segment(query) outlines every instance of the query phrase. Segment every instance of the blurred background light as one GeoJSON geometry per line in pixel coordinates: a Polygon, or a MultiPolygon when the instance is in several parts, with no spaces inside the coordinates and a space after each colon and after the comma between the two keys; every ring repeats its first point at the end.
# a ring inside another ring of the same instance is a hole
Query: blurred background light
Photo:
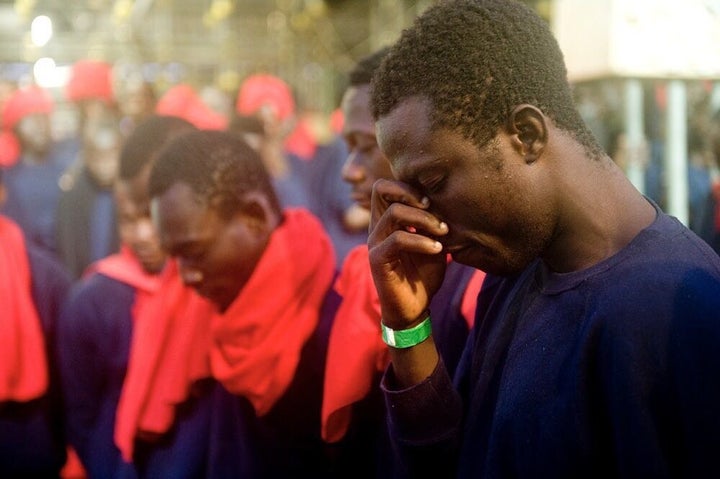
{"type": "Polygon", "coordinates": [[[34,45],[41,47],[46,45],[52,37],[53,33],[53,27],[52,20],[47,15],[39,15],[32,20],[31,27],[31,40],[34,45]]]}

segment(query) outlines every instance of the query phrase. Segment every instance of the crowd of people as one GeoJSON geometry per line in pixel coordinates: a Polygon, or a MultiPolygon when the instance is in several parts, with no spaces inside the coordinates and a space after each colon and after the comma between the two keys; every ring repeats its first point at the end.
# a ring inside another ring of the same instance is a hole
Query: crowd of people
{"type": "MultiPolygon", "coordinates": [[[[712,474],[720,429],[720,258],[709,244],[720,238],[720,212],[711,218],[715,236],[702,239],[637,190],[594,137],[575,104],[561,52],[546,23],[531,8],[510,0],[458,0],[429,7],[395,43],[363,57],[350,72],[338,112],[343,121],[329,140],[320,141],[299,117],[291,88],[283,79],[263,72],[249,75],[238,89],[230,116],[213,109],[193,86],[179,83],[156,98],[150,86],[138,83],[133,101],[113,91],[112,64],[78,60],[65,92],[79,118],[77,138],[55,141],[52,129],[53,99],[39,87],[19,88],[3,103],[0,127],[0,477],[135,478],[692,477],[712,474]]],[[[720,160],[720,125],[706,137],[720,160]]],[[[716,194],[707,197],[718,213],[716,194]]]]}

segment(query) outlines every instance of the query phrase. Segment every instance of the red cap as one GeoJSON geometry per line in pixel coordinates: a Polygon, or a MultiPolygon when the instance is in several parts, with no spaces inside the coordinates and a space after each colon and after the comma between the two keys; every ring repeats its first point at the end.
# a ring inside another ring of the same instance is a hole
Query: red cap
{"type": "Polygon", "coordinates": [[[263,106],[268,105],[274,109],[279,119],[284,120],[294,113],[295,106],[291,91],[288,85],[281,79],[272,75],[266,74],[255,74],[247,78],[241,86],[236,103],[236,109],[239,114],[244,115],[251,115],[255,113],[263,106]]]}
{"type": "Polygon", "coordinates": [[[8,99],[3,107],[2,116],[2,129],[12,130],[19,121],[26,116],[37,113],[51,114],[54,106],[53,101],[49,93],[45,90],[37,86],[30,87],[16,90],[8,99]]]}
{"type": "Polygon", "coordinates": [[[156,104],[155,111],[158,115],[164,115],[180,117],[191,123],[199,129],[212,130],[224,130],[227,126],[227,121],[224,116],[214,111],[207,106],[192,87],[186,84],[180,84],[169,89],[160,99],[156,104]]]}
{"type": "Polygon", "coordinates": [[[93,99],[103,100],[108,103],[114,103],[114,97],[112,83],[112,66],[106,62],[91,60],[82,60],[75,63],[72,68],[70,78],[66,88],[66,96],[70,101],[77,102],[82,100],[93,99]]]}
{"type": "Polygon", "coordinates": [[[47,91],[37,86],[30,87],[16,90],[8,99],[5,104],[2,111],[2,133],[0,133],[0,165],[5,166],[12,166],[18,159],[20,155],[20,144],[13,131],[18,122],[28,115],[39,113],[51,115],[54,107],[53,100],[47,91]]]}

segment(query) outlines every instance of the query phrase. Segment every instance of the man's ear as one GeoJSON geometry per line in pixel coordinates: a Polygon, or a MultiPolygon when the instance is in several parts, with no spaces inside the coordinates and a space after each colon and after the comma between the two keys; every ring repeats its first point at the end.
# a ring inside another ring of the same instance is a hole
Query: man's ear
{"type": "Polygon", "coordinates": [[[541,110],[534,106],[529,104],[523,104],[515,107],[508,117],[507,129],[512,138],[513,145],[525,158],[526,163],[530,164],[534,162],[538,159],[546,145],[548,130],[547,119],[541,110]]]}
{"type": "Polygon", "coordinates": [[[246,224],[248,228],[261,234],[269,234],[276,228],[280,221],[279,216],[273,208],[266,195],[259,191],[252,191],[244,194],[242,204],[237,213],[246,224]]]}

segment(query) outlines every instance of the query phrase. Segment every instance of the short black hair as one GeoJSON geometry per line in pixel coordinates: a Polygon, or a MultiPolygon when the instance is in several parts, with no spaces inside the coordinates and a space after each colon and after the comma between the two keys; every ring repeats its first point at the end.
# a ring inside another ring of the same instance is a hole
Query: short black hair
{"type": "Polygon", "coordinates": [[[373,76],[375,72],[379,67],[383,60],[390,50],[390,47],[384,47],[360,59],[349,73],[348,76],[349,86],[354,86],[370,84],[373,76]]]}
{"type": "Polygon", "coordinates": [[[170,141],[162,150],[152,168],[149,183],[149,193],[152,198],[162,195],[176,183],[185,183],[197,194],[199,201],[209,206],[217,206],[222,217],[228,218],[242,207],[244,196],[249,192],[259,191],[267,197],[274,211],[280,215],[281,208],[269,175],[259,154],[237,135],[221,131],[200,130],[181,134],[170,141]]]}
{"type": "Polygon", "coordinates": [[[247,115],[233,114],[226,130],[241,134],[250,133],[254,134],[265,135],[264,125],[261,119],[258,115],[247,115]]]}
{"type": "Polygon", "coordinates": [[[560,128],[568,132],[583,145],[590,156],[596,159],[604,156],[602,149],[585,124],[575,106],[562,53],[546,22],[528,6],[512,0],[460,0],[438,4],[430,8],[405,30],[373,77],[371,103],[375,119],[388,114],[403,100],[413,96],[426,97],[431,103],[430,121],[433,129],[444,128],[455,130],[481,147],[493,138],[504,124],[515,106],[525,103],[536,105],[560,128]]]}
{"type": "Polygon", "coordinates": [[[151,115],[136,126],[125,141],[119,158],[119,178],[125,180],[133,178],[139,174],[144,167],[154,161],[157,154],[167,141],[180,133],[197,129],[191,123],[181,118],[172,116],[151,115]]]}

